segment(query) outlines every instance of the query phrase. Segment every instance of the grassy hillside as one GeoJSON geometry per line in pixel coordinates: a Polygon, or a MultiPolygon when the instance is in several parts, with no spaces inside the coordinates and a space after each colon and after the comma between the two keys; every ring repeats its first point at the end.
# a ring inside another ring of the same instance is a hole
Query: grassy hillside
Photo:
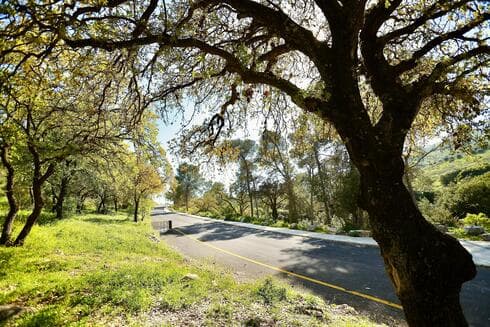
{"type": "Polygon", "coordinates": [[[318,298],[308,295],[302,295],[272,278],[249,284],[241,284],[218,268],[185,259],[170,249],[156,237],[148,222],[133,224],[125,214],[103,216],[90,214],[52,222],[46,220],[44,224],[35,227],[23,248],[0,248],[0,319],[13,313],[19,313],[0,323],[7,326],[105,326],[109,325],[160,326],[186,326],[194,324],[199,326],[268,325],[305,326],[371,326],[376,325],[342,306],[328,306],[318,298]]]}
{"type": "Polygon", "coordinates": [[[427,182],[427,176],[432,182],[432,187],[435,189],[441,189],[443,186],[441,182],[441,177],[451,173],[465,169],[469,169],[479,167],[490,163],[490,149],[485,149],[473,154],[459,153],[452,153],[448,150],[442,150],[432,153],[424,160],[420,166],[420,171],[425,179],[421,178],[423,180],[415,182],[422,183],[427,182]]]}

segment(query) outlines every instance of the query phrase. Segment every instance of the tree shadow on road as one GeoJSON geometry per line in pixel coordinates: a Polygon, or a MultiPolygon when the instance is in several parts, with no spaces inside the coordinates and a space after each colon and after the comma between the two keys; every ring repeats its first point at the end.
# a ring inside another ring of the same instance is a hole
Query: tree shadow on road
{"type": "Polygon", "coordinates": [[[177,227],[182,233],[190,235],[201,234],[205,234],[197,237],[199,240],[204,242],[209,241],[219,241],[236,239],[252,235],[259,237],[278,239],[289,239],[294,236],[291,235],[276,233],[232,225],[228,225],[220,222],[211,222],[209,223],[200,223],[177,227]]]}
{"type": "MultiPolygon", "coordinates": [[[[293,262],[287,260],[281,268],[285,270],[307,275],[328,283],[343,287],[347,289],[382,298],[391,302],[399,303],[393,287],[385,271],[384,265],[378,249],[373,247],[319,240],[305,239],[303,243],[307,243],[313,246],[285,249],[281,251],[290,257],[299,258],[293,262]]],[[[478,267],[478,273],[475,279],[464,284],[461,293],[461,303],[470,326],[489,326],[490,320],[490,268],[478,267]]],[[[368,300],[313,283],[292,278],[298,283],[329,301],[336,303],[347,303],[360,311],[365,312],[372,318],[389,324],[389,320],[383,320],[387,317],[392,317],[397,320],[405,318],[402,311],[383,304],[368,300]]]]}

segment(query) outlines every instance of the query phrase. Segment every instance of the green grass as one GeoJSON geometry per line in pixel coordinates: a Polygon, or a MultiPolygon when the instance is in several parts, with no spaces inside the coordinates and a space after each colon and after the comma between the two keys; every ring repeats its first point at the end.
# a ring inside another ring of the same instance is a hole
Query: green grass
{"type": "Polygon", "coordinates": [[[466,233],[463,228],[457,227],[449,227],[448,230],[450,234],[451,235],[456,238],[459,239],[469,240],[474,241],[482,241],[483,239],[481,236],[481,235],[474,236],[466,234],[466,233]]]}
{"type": "Polygon", "coordinates": [[[372,322],[358,315],[339,315],[317,298],[300,294],[284,284],[272,279],[263,280],[250,284],[241,284],[217,267],[183,258],[163,243],[156,241],[148,221],[135,224],[125,214],[101,216],[89,214],[35,226],[22,248],[0,248],[0,305],[14,305],[23,309],[22,313],[3,323],[8,326],[64,326],[105,325],[109,323],[117,325],[151,325],[185,325],[185,320],[179,321],[180,317],[201,312],[198,316],[203,325],[238,325],[249,323],[252,327],[254,319],[258,321],[271,320],[284,325],[374,326],[372,322]],[[323,313],[320,318],[300,310],[309,301],[314,301],[323,313]],[[189,278],[188,274],[195,274],[199,278],[189,278]]]}
{"type": "MultiPolygon", "coordinates": [[[[425,160],[425,165],[420,166],[425,176],[429,176],[433,181],[432,187],[435,189],[443,189],[440,178],[444,175],[462,169],[466,169],[478,167],[486,163],[490,162],[490,150],[485,150],[480,153],[470,154],[459,154],[459,156],[455,155],[446,155],[450,160],[443,160],[439,157],[435,159],[429,159],[425,160]]],[[[444,151],[440,152],[444,154],[444,151]]]]}

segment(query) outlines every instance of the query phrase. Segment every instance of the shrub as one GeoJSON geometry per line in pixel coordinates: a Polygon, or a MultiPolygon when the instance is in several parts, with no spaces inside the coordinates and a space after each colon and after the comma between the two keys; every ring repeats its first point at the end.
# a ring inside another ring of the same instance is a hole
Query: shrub
{"type": "Polygon", "coordinates": [[[481,213],[477,214],[467,214],[465,218],[460,221],[464,225],[473,225],[480,226],[484,227],[487,231],[490,231],[490,218],[488,218],[484,213],[481,213]]]}
{"type": "Polygon", "coordinates": [[[270,278],[267,278],[264,282],[260,284],[257,290],[257,294],[262,298],[265,304],[272,304],[277,301],[282,301],[286,299],[287,291],[285,287],[278,285],[270,278]]]}
{"type": "Polygon", "coordinates": [[[418,206],[423,215],[431,222],[435,224],[441,224],[446,226],[450,226],[454,227],[457,223],[457,219],[453,215],[446,207],[439,202],[435,204],[431,203],[428,199],[425,198],[418,202],[418,206]]]}
{"type": "Polygon", "coordinates": [[[249,216],[242,216],[240,220],[242,222],[246,223],[250,223],[252,222],[252,218],[249,216]]]}
{"type": "Polygon", "coordinates": [[[283,227],[288,228],[290,227],[288,222],[287,222],[283,220],[278,220],[271,225],[273,227],[283,227]]]}
{"type": "Polygon", "coordinates": [[[488,216],[490,215],[490,172],[483,175],[463,181],[442,193],[437,203],[448,209],[452,215],[458,218],[463,218],[468,213],[478,214],[480,212],[488,216]]]}

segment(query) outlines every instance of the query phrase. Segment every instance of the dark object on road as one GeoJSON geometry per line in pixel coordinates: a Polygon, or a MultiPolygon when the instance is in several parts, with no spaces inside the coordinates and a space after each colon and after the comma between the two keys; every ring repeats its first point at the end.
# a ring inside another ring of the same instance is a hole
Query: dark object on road
{"type": "Polygon", "coordinates": [[[154,229],[159,230],[160,234],[163,234],[171,230],[172,230],[172,221],[170,220],[164,220],[160,221],[156,221],[152,222],[152,225],[154,229]]]}

